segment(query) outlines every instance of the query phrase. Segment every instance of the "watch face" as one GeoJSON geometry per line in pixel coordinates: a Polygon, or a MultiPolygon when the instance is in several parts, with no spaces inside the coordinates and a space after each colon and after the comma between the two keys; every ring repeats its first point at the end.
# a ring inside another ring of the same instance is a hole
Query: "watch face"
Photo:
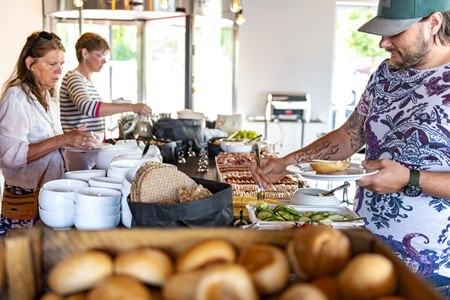
{"type": "Polygon", "coordinates": [[[415,197],[416,197],[422,194],[422,188],[419,186],[408,185],[403,188],[403,192],[406,196],[415,197]]]}

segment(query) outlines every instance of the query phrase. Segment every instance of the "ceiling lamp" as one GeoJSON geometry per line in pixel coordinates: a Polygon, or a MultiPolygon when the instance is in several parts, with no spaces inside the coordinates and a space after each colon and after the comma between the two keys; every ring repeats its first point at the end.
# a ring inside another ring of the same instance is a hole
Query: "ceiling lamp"
{"type": "Polygon", "coordinates": [[[230,4],[230,8],[231,12],[236,13],[237,13],[242,9],[241,4],[239,0],[232,0],[232,2],[230,4]]]}
{"type": "Polygon", "coordinates": [[[165,10],[168,9],[169,5],[168,0],[160,0],[160,8],[165,10]]]}
{"type": "Polygon", "coordinates": [[[73,5],[78,8],[83,7],[83,0],[73,0],[73,5]]]}
{"type": "Polygon", "coordinates": [[[236,16],[235,20],[236,24],[240,26],[244,24],[246,20],[244,14],[243,15],[243,10],[241,9],[236,15],[236,16]]]}

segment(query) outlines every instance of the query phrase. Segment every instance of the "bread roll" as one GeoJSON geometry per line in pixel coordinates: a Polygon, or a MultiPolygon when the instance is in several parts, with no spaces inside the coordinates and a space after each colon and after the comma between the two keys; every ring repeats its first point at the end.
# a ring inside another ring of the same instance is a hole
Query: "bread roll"
{"type": "Polygon", "coordinates": [[[217,265],[206,269],[199,282],[195,295],[195,300],[226,300],[230,299],[237,300],[254,300],[259,299],[259,296],[250,275],[243,266],[236,264],[225,264],[223,265],[217,265]]]}
{"type": "Polygon", "coordinates": [[[289,243],[287,247],[288,256],[292,267],[301,280],[307,280],[322,276],[337,274],[350,259],[351,255],[351,246],[350,241],[347,236],[338,230],[322,225],[305,227],[299,230],[297,235],[289,243]]]}
{"type": "Polygon", "coordinates": [[[106,253],[99,251],[92,250],[83,253],[75,254],[63,260],[54,266],[50,271],[48,277],[48,285],[51,290],[61,295],[66,295],[83,291],[93,287],[105,278],[112,274],[113,267],[112,258],[106,253]]]}
{"type": "Polygon", "coordinates": [[[397,278],[394,267],[391,261],[382,255],[374,253],[362,253],[353,258],[338,275],[338,281],[340,292],[345,298],[365,300],[383,296],[393,295],[397,286],[397,278]]]}
{"type": "Polygon", "coordinates": [[[327,296],[318,288],[310,284],[304,283],[300,283],[294,285],[290,287],[280,296],[279,300],[328,300],[327,296]]]}
{"type": "Polygon", "coordinates": [[[234,248],[228,241],[217,239],[212,239],[203,241],[197,243],[180,254],[176,260],[176,268],[177,272],[186,272],[201,268],[211,264],[229,262],[227,263],[236,262],[236,253],[234,248]]]}
{"type": "Polygon", "coordinates": [[[38,299],[41,300],[64,300],[64,297],[58,295],[53,293],[47,293],[43,295],[38,299]]]}
{"type": "Polygon", "coordinates": [[[115,275],[105,279],[87,294],[86,300],[131,300],[152,300],[152,295],[149,289],[142,283],[135,278],[123,275],[115,275]]]}
{"type": "Polygon", "coordinates": [[[161,250],[152,248],[145,248],[143,249],[132,250],[119,254],[114,261],[114,273],[120,275],[118,274],[128,275],[138,279],[145,283],[156,286],[162,286],[170,275],[173,273],[174,267],[173,261],[166,253],[161,250]]]}
{"type": "Polygon", "coordinates": [[[382,296],[384,297],[379,297],[373,300],[407,300],[406,298],[399,296],[382,296]]]}
{"type": "Polygon", "coordinates": [[[195,271],[181,273],[177,273],[168,278],[168,279],[162,288],[162,295],[165,300],[186,300],[195,299],[195,294],[197,290],[200,280],[204,274],[204,270],[199,270],[195,271]]]}
{"type": "Polygon", "coordinates": [[[350,166],[350,161],[346,160],[342,161],[322,160],[314,160],[314,161],[310,163],[310,167],[315,171],[320,174],[327,173],[332,173],[338,171],[342,171],[348,169],[350,166]]]}
{"type": "Polygon", "coordinates": [[[266,244],[254,244],[242,250],[240,253],[238,261],[250,274],[260,294],[270,294],[278,291],[284,288],[287,284],[290,271],[290,268],[287,256],[284,251],[272,245],[266,244]]]}
{"type": "Polygon", "coordinates": [[[343,298],[339,295],[339,286],[337,280],[337,278],[329,276],[322,276],[324,277],[319,277],[310,282],[312,283],[311,284],[317,287],[326,295],[329,300],[339,300],[343,298]]]}

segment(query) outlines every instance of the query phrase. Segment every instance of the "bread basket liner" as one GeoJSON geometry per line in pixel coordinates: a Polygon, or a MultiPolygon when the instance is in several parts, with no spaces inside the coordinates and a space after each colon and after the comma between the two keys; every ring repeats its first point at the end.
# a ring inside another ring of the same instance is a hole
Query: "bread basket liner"
{"type": "Polygon", "coordinates": [[[229,226],[233,223],[234,217],[232,191],[231,185],[225,183],[209,180],[197,178],[192,178],[197,184],[201,184],[210,191],[214,195],[184,203],[170,204],[143,203],[129,202],[130,209],[132,214],[132,227],[213,227],[229,226]]]}

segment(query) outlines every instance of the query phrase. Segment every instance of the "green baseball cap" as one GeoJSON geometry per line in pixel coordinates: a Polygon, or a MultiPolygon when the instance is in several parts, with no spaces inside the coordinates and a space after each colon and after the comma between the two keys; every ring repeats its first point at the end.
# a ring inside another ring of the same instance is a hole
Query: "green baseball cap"
{"type": "Polygon", "coordinates": [[[409,27],[423,18],[428,16],[435,11],[444,12],[450,9],[450,0],[380,0],[378,7],[377,16],[370,20],[358,29],[358,31],[382,36],[392,36],[401,33],[409,27]]]}

